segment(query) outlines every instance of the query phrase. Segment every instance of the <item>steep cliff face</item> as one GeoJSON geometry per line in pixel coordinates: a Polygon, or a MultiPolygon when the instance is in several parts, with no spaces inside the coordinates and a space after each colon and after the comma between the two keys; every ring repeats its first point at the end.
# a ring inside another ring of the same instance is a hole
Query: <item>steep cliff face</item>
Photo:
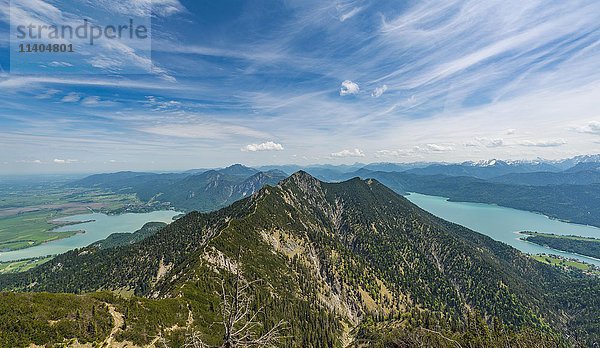
{"type": "Polygon", "coordinates": [[[135,244],[109,249],[90,247],[65,254],[27,273],[0,277],[0,288],[32,291],[75,292],[100,290],[133,291],[138,295],[165,301],[171,299],[184,299],[195,322],[191,327],[212,342],[218,342],[221,332],[212,325],[220,315],[218,295],[222,282],[228,283],[234,274],[253,284],[251,289],[256,308],[262,308],[261,320],[265,329],[280,320],[290,323],[286,346],[339,346],[354,342],[426,342],[436,345],[485,339],[491,343],[494,335],[509,337],[516,342],[535,336],[541,342],[562,343],[557,331],[567,329],[568,313],[547,299],[545,284],[563,282],[563,276],[550,268],[531,260],[514,249],[482,235],[430,215],[376,181],[355,179],[336,184],[323,183],[304,172],[298,172],[274,186],[267,186],[248,197],[214,213],[190,213],[153,235],[135,244]]]}

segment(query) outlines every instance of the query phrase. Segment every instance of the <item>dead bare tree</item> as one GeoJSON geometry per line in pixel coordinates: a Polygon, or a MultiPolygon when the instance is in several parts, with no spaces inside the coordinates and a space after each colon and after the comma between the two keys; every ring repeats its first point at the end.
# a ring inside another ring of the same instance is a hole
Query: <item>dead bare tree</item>
{"type": "Polygon", "coordinates": [[[215,347],[226,348],[242,348],[261,347],[274,348],[278,346],[281,340],[286,337],[282,335],[286,325],[285,321],[281,320],[271,328],[262,334],[258,334],[261,330],[263,325],[257,319],[264,310],[262,306],[256,310],[251,309],[254,299],[249,292],[250,288],[255,284],[261,282],[261,280],[250,281],[245,280],[241,273],[239,265],[235,271],[235,277],[233,285],[229,290],[224,279],[220,280],[221,289],[220,293],[221,303],[221,323],[224,328],[224,333],[222,345],[217,346],[210,346],[203,342],[200,336],[197,332],[192,332],[188,337],[185,344],[185,348],[211,348],[215,347]]]}
{"type": "Polygon", "coordinates": [[[204,343],[200,335],[197,331],[191,331],[188,335],[184,344],[184,348],[212,348],[212,346],[210,346],[204,343]]]}
{"type": "Polygon", "coordinates": [[[282,320],[269,330],[258,337],[256,333],[262,325],[257,321],[257,317],[264,311],[262,306],[257,311],[252,311],[252,304],[253,300],[252,296],[248,294],[248,291],[253,284],[260,282],[260,280],[249,282],[243,279],[238,268],[233,286],[232,292],[228,293],[225,288],[225,282],[221,281],[221,307],[223,322],[225,329],[223,348],[246,347],[275,347],[283,337],[281,334],[284,324],[282,320]]]}

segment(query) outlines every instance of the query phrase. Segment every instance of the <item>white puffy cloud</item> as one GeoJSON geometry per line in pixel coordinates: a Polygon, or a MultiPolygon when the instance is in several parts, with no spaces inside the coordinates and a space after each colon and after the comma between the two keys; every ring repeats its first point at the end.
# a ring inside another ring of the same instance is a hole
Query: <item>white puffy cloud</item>
{"type": "Polygon", "coordinates": [[[413,147],[405,149],[385,150],[380,150],[376,152],[375,157],[410,157],[421,158],[425,154],[437,154],[442,153],[449,152],[454,150],[454,144],[440,144],[430,143],[428,144],[412,146],[413,147]]]}
{"type": "Polygon", "coordinates": [[[67,103],[71,103],[78,102],[81,98],[81,97],[78,93],[72,92],[62,98],[61,101],[67,103]]]}
{"type": "Polygon", "coordinates": [[[100,104],[100,98],[97,96],[89,96],[91,97],[87,97],[82,100],[82,104],[89,106],[92,106],[100,104]]]}
{"type": "Polygon", "coordinates": [[[385,84],[381,86],[376,88],[375,89],[372,93],[372,96],[376,98],[380,97],[388,88],[385,84]]]}
{"type": "Polygon", "coordinates": [[[40,164],[44,163],[42,161],[38,159],[32,160],[26,159],[28,160],[19,160],[15,161],[18,163],[35,164],[40,164]]]}
{"type": "Polygon", "coordinates": [[[81,104],[85,106],[92,106],[90,107],[99,106],[111,106],[116,104],[117,103],[109,100],[103,100],[98,96],[90,96],[85,98],[81,99],[81,104]]]}
{"type": "Polygon", "coordinates": [[[242,148],[241,151],[247,152],[268,151],[280,151],[284,150],[284,148],[281,144],[273,142],[274,141],[268,141],[268,142],[257,144],[250,144],[242,148]]]}
{"type": "Polygon", "coordinates": [[[56,164],[68,164],[77,162],[77,160],[73,159],[55,159],[52,161],[56,164]]]}
{"type": "Polygon", "coordinates": [[[382,150],[376,151],[375,156],[376,158],[387,157],[405,157],[412,156],[415,152],[411,149],[399,149],[395,150],[382,150]]]}
{"type": "Polygon", "coordinates": [[[475,139],[483,145],[489,148],[500,147],[505,145],[504,140],[505,139],[499,138],[490,138],[480,137],[475,139]]]}
{"type": "Polygon", "coordinates": [[[577,129],[578,131],[582,133],[586,133],[600,135],[600,122],[596,121],[593,121],[588,124],[584,126],[577,129]]]}
{"type": "Polygon", "coordinates": [[[42,93],[36,96],[37,99],[49,99],[55,96],[56,94],[60,93],[60,90],[56,89],[49,89],[42,93]]]}
{"type": "Polygon", "coordinates": [[[568,142],[564,139],[560,138],[561,139],[543,140],[536,140],[538,141],[526,140],[519,143],[519,144],[523,146],[534,147],[555,147],[563,145],[567,143],[568,142]]]}
{"type": "Polygon", "coordinates": [[[415,149],[420,152],[446,152],[454,150],[453,146],[449,145],[431,144],[427,144],[424,146],[416,146],[415,149]]]}
{"type": "Polygon", "coordinates": [[[339,92],[340,96],[353,95],[358,94],[360,90],[360,88],[358,84],[353,82],[349,80],[344,80],[346,81],[342,82],[341,87],[339,92]]]}
{"type": "Polygon", "coordinates": [[[359,149],[356,148],[352,150],[345,149],[341,151],[335,153],[331,153],[331,157],[339,158],[354,157],[365,157],[365,154],[359,149]]]}
{"type": "Polygon", "coordinates": [[[154,109],[155,111],[170,110],[178,109],[181,105],[181,102],[174,100],[166,100],[162,98],[157,98],[156,96],[148,95],[150,96],[146,96],[146,98],[147,102],[145,104],[154,109]]]}

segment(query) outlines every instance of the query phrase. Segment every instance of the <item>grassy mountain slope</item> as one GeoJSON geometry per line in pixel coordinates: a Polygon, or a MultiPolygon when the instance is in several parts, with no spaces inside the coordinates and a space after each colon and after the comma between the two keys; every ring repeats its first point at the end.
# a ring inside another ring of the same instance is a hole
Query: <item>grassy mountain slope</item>
{"type": "MultiPolygon", "coordinates": [[[[232,270],[237,270],[250,282],[258,280],[251,289],[255,307],[265,307],[260,317],[262,330],[267,330],[283,318],[287,323],[287,338],[281,345],[292,347],[342,346],[354,340],[369,345],[385,344],[402,346],[416,340],[438,346],[454,346],[452,340],[474,346],[494,346],[494,342],[534,342],[551,346],[567,345],[565,331],[582,342],[596,341],[599,327],[588,324],[600,307],[600,285],[596,279],[574,277],[532,260],[514,249],[487,237],[430,215],[376,181],[355,179],[337,184],[323,183],[300,171],[274,187],[268,186],[249,197],[213,213],[191,213],[136,244],[106,249],[91,247],[66,253],[35,269],[21,274],[0,276],[0,288],[6,290],[64,292],[75,293],[106,290],[143,296],[144,307],[156,310],[154,319],[142,320],[136,298],[128,300],[106,295],[94,295],[118,308],[127,325],[119,330],[119,338],[139,345],[152,343],[152,335],[163,335],[173,342],[181,342],[190,330],[198,332],[207,343],[217,344],[222,336],[222,327],[218,326],[220,281],[230,284],[232,270]],[[583,287],[587,293],[576,295],[583,287]],[[578,322],[571,322],[577,312],[578,322]]],[[[17,336],[18,326],[12,332],[17,336]]]]}

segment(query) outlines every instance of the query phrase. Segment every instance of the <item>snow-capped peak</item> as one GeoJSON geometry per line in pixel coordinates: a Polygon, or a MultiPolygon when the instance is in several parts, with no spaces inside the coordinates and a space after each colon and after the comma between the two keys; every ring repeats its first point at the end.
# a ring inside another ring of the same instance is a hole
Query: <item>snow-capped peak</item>
{"type": "Polygon", "coordinates": [[[491,159],[487,160],[483,160],[477,161],[466,162],[463,164],[478,167],[489,167],[498,165],[505,164],[505,162],[495,159],[491,159]]]}

